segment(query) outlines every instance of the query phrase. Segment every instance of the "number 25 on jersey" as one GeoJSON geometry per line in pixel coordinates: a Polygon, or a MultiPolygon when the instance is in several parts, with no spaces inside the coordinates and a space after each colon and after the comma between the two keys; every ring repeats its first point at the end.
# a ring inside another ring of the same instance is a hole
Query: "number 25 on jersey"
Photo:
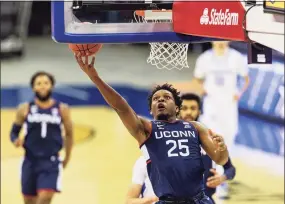
{"type": "Polygon", "coordinates": [[[166,143],[167,146],[170,146],[170,149],[168,151],[168,157],[176,157],[181,156],[185,157],[190,155],[189,146],[188,148],[187,142],[188,144],[188,139],[182,139],[180,140],[167,140],[166,143]]]}

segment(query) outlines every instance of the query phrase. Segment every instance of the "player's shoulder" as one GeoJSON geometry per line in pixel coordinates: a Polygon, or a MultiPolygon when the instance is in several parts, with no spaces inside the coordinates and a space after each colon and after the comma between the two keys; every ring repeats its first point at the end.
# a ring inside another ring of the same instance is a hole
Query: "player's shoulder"
{"type": "Polygon", "coordinates": [[[188,122],[190,123],[198,130],[204,129],[207,127],[205,125],[200,122],[196,121],[192,121],[188,122]]]}
{"type": "Polygon", "coordinates": [[[69,109],[69,105],[67,103],[59,102],[58,101],[60,109],[64,110],[65,109],[69,109]]]}
{"type": "Polygon", "coordinates": [[[203,53],[199,55],[198,59],[203,59],[211,57],[213,54],[213,53],[212,49],[210,49],[203,52],[203,53]]]}
{"type": "Polygon", "coordinates": [[[235,57],[241,57],[244,55],[242,53],[237,50],[233,48],[229,48],[229,51],[230,55],[234,56],[235,57]]]}
{"type": "Polygon", "coordinates": [[[17,108],[17,110],[22,111],[27,110],[29,108],[30,104],[31,103],[25,102],[24,103],[20,103],[17,108]]]}

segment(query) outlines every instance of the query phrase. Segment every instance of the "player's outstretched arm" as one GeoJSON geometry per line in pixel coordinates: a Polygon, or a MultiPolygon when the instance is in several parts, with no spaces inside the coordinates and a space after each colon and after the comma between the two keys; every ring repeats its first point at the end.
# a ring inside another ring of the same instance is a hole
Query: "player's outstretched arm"
{"type": "Polygon", "coordinates": [[[79,55],[76,55],[75,57],[78,63],[81,68],[88,76],[96,86],[106,101],[109,105],[111,107],[115,110],[121,119],[123,123],[130,133],[130,134],[136,138],[139,143],[143,143],[150,130],[150,122],[137,116],[137,115],[124,98],[111,87],[100,78],[94,66],[95,61],[95,57],[92,57],[91,63],[88,62],[88,55],[82,59],[79,52],[79,55]]]}
{"type": "Polygon", "coordinates": [[[213,161],[220,165],[225,165],[228,160],[228,153],[227,146],[226,146],[222,137],[218,135],[213,133],[207,128],[200,123],[198,122],[196,122],[192,121],[193,125],[195,126],[199,133],[199,136],[201,143],[202,146],[205,151],[213,161]]]}
{"type": "Polygon", "coordinates": [[[10,139],[13,144],[17,147],[18,147],[22,146],[22,142],[19,137],[19,134],[23,124],[25,120],[26,115],[28,111],[28,103],[23,103],[25,104],[20,104],[17,109],[16,113],[16,117],[11,129],[10,134],[10,139]]]}

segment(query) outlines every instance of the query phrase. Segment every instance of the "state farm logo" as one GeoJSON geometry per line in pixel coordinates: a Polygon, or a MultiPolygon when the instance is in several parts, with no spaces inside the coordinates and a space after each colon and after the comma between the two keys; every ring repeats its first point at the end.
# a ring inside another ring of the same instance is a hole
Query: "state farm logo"
{"type": "Polygon", "coordinates": [[[230,10],[228,9],[217,11],[217,9],[212,9],[209,17],[209,12],[208,8],[205,8],[203,12],[203,14],[200,19],[200,24],[203,25],[238,25],[239,21],[239,15],[238,13],[230,12],[230,10]]]}

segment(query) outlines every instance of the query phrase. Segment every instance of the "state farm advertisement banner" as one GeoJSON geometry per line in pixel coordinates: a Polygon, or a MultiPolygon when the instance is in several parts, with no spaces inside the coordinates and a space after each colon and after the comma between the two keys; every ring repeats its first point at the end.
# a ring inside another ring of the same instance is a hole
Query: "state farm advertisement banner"
{"type": "Polygon", "coordinates": [[[245,10],[243,6],[240,2],[233,1],[229,2],[225,1],[214,2],[208,1],[186,1],[182,2],[174,2],[173,7],[173,27],[175,32],[183,34],[201,36],[206,37],[226,39],[228,40],[245,41],[246,39],[245,33],[243,27],[243,22],[245,14],[245,10]]]}

